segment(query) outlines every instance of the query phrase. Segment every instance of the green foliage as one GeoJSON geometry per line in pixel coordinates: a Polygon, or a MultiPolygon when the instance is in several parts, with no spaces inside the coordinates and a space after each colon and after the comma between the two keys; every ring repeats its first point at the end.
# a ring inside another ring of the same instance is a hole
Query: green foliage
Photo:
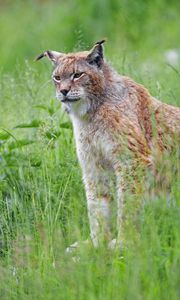
{"type": "MultiPolygon", "coordinates": [[[[120,73],[125,74],[146,85],[153,95],[168,103],[179,105],[180,94],[179,83],[179,64],[173,65],[166,60],[165,52],[173,48],[178,51],[180,31],[179,1],[153,0],[134,0],[76,1],[20,0],[14,1],[0,1],[0,34],[1,38],[0,59],[1,70],[0,91],[0,265],[0,299],[92,299],[150,299],[179,299],[180,257],[180,171],[178,146],[173,153],[165,153],[163,157],[157,157],[157,178],[148,173],[142,188],[143,177],[140,173],[136,194],[132,194],[131,188],[126,193],[125,246],[121,251],[110,252],[106,248],[94,249],[91,244],[82,246],[75,254],[67,255],[64,248],[77,240],[85,240],[90,236],[84,191],[72,133],[72,126],[66,114],[62,111],[59,103],[53,98],[54,90],[50,78],[52,69],[46,60],[35,64],[33,59],[44,50],[49,49],[64,51],[81,50],[92,46],[94,42],[104,37],[108,37],[108,42],[105,46],[106,56],[120,73]]],[[[130,174],[127,178],[129,184],[133,183],[130,174]]],[[[115,216],[112,222],[115,229],[115,216]]],[[[116,211],[115,202],[112,208],[116,211]]]]}

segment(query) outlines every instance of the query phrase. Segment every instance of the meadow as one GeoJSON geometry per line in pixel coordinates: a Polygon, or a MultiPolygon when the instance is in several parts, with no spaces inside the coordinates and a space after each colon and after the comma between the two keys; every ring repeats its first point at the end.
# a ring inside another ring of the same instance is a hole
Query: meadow
{"type": "MultiPolygon", "coordinates": [[[[153,0],[137,0],[63,1],[8,0],[0,2],[0,35],[1,39],[0,54],[0,300],[52,299],[105,300],[115,299],[140,300],[172,300],[180,299],[180,157],[179,147],[157,158],[158,177],[154,178],[148,173],[142,188],[133,195],[132,190],[126,190],[126,218],[125,227],[126,247],[120,251],[109,251],[105,246],[95,250],[91,245],[84,245],[74,254],[65,253],[66,247],[78,240],[82,241],[88,238],[89,232],[85,194],[81,178],[81,171],[77,159],[71,123],[55,98],[55,93],[51,80],[52,65],[45,60],[35,64],[34,58],[44,50],[49,49],[65,52],[88,49],[99,39],[107,37],[108,41],[105,45],[106,58],[118,71],[145,85],[153,95],[167,103],[180,106],[180,53],[179,38],[180,34],[179,1],[153,0]],[[167,55],[173,51],[175,60],[167,55]]],[[[113,224],[115,224],[115,198],[112,206],[114,210],[113,224]]],[[[132,179],[130,174],[128,179],[130,184],[132,179]]]]}

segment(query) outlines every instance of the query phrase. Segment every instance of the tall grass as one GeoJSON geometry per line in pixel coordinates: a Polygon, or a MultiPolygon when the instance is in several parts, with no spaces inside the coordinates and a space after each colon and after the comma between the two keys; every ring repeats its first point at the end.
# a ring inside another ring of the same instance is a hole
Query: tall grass
{"type": "MultiPolygon", "coordinates": [[[[76,253],[68,256],[65,252],[66,247],[77,240],[83,241],[89,237],[89,230],[85,196],[80,170],[75,151],[72,129],[69,121],[54,98],[54,91],[50,80],[51,68],[47,61],[37,64],[33,62],[34,57],[45,49],[68,51],[90,47],[94,41],[105,36],[109,39],[106,49],[107,58],[120,73],[128,75],[147,86],[153,95],[171,104],[179,105],[180,94],[179,83],[179,66],[167,66],[164,54],[166,50],[178,48],[179,29],[178,2],[158,0],[150,1],[80,1],[18,1],[0,2],[0,33],[2,41],[0,51],[1,76],[0,85],[0,299],[126,299],[180,299],[179,281],[180,275],[180,177],[179,148],[171,153],[167,153],[157,159],[158,178],[147,175],[144,188],[132,194],[131,189],[126,194],[125,248],[120,251],[112,252],[103,247],[95,251],[91,244],[82,246],[76,253]],[[140,202],[140,210],[136,205],[140,202]]],[[[115,212],[115,202],[111,204],[115,212]]],[[[112,223],[115,224],[115,214],[112,223]]]]}

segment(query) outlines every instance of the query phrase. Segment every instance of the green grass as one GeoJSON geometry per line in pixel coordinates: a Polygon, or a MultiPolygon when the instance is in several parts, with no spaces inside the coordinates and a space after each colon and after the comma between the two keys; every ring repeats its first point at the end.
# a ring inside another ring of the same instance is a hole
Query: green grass
{"type": "MultiPolygon", "coordinates": [[[[180,176],[179,149],[173,152],[157,158],[158,175],[155,179],[148,173],[143,189],[134,194],[128,190],[126,194],[125,248],[120,251],[110,252],[104,247],[96,250],[90,245],[83,245],[75,255],[76,259],[65,253],[65,248],[77,240],[84,240],[88,238],[89,232],[85,195],[81,177],[81,172],[76,155],[72,129],[67,116],[62,112],[60,106],[53,97],[55,93],[50,80],[51,66],[45,61],[34,63],[33,58],[46,48],[63,51],[71,51],[88,47],[95,41],[107,35],[109,41],[105,47],[107,58],[119,72],[130,76],[147,87],[153,95],[170,104],[180,105],[180,72],[179,65],[174,67],[167,65],[164,54],[166,50],[178,48],[180,26],[178,1],[165,1],[161,0],[145,1],[84,1],[22,1],[0,1],[0,32],[2,44],[0,50],[0,164],[0,300],[19,299],[95,299],[110,299],[175,300],[180,298],[180,176]],[[140,202],[140,210],[136,205],[140,202]]],[[[116,222],[113,217],[113,229],[116,222]]]]}

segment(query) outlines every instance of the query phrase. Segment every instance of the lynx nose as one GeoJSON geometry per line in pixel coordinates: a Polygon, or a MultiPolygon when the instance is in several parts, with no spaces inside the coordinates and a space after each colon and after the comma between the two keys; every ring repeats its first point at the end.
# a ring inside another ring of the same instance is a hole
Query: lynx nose
{"type": "Polygon", "coordinates": [[[65,97],[69,91],[70,90],[64,89],[60,90],[60,92],[64,95],[65,97]]]}

